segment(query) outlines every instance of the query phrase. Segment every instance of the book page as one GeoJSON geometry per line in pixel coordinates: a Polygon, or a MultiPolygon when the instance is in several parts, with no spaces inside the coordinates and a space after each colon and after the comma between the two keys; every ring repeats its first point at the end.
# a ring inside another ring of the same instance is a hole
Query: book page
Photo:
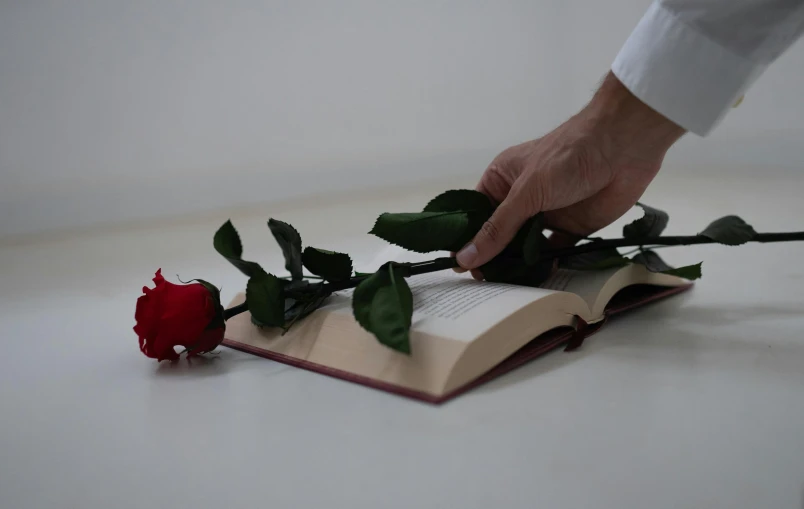
{"type": "MultiPolygon", "coordinates": [[[[546,281],[540,285],[542,289],[567,292],[577,294],[586,302],[588,307],[592,309],[597,299],[607,282],[621,269],[613,268],[601,271],[583,271],[563,269],[558,270],[546,281]]],[[[419,262],[443,256],[449,256],[448,252],[422,254],[409,251],[397,246],[391,245],[381,251],[374,259],[370,265],[372,271],[387,261],[406,262],[419,262]]]]}
{"type": "Polygon", "coordinates": [[[640,284],[646,284],[670,287],[686,284],[686,280],[673,276],[657,273],[652,273],[643,266],[638,264],[631,264],[624,267],[615,268],[599,271],[579,271],[562,269],[553,274],[542,286],[543,288],[574,293],[580,296],[586,303],[593,315],[598,320],[602,319],[606,306],[616,293],[628,286],[640,284]]]}
{"type": "Polygon", "coordinates": [[[550,278],[540,285],[541,288],[558,291],[563,291],[573,293],[579,295],[587,304],[590,310],[593,309],[596,302],[602,290],[606,284],[621,268],[614,268],[600,271],[584,271],[564,269],[557,270],[550,278]]]}
{"type": "MultiPolygon", "coordinates": [[[[412,323],[412,330],[462,341],[471,341],[525,305],[557,292],[546,289],[524,287],[499,283],[479,282],[467,274],[458,274],[451,271],[440,271],[406,278],[413,294],[414,308],[412,323]]],[[[351,297],[354,289],[339,292],[333,296],[330,311],[340,313],[351,313],[351,297]]]]}

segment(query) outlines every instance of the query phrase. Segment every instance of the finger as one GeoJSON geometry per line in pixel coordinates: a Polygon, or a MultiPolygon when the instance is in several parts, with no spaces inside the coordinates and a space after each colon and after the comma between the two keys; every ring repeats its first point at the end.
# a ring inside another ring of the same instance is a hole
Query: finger
{"type": "Polygon", "coordinates": [[[476,186],[475,190],[484,194],[490,198],[495,206],[503,202],[511,189],[511,184],[503,175],[498,166],[492,164],[486,170],[476,186]]]}
{"type": "MultiPolygon", "coordinates": [[[[492,202],[495,207],[504,199],[507,193],[507,189],[504,191],[500,191],[501,186],[495,176],[499,174],[494,171],[491,165],[486,171],[476,186],[475,190],[486,195],[492,202]],[[502,196],[498,200],[496,196],[502,196]],[[495,185],[490,185],[493,181],[495,185]]],[[[483,277],[479,270],[472,270],[471,274],[474,279],[482,281],[483,277]]],[[[468,269],[460,266],[452,269],[458,274],[466,273],[468,269]]],[[[455,256],[457,253],[451,253],[451,256],[455,256]]]]}
{"type": "MultiPolygon", "coordinates": [[[[465,273],[468,270],[464,268],[459,266],[460,267],[454,267],[452,270],[455,272],[459,274],[465,273]]],[[[455,257],[456,255],[456,253],[454,252],[450,252],[450,257],[455,257]]]]}
{"type": "Polygon", "coordinates": [[[524,207],[518,205],[519,200],[513,197],[504,201],[495,211],[489,220],[485,222],[473,240],[466,245],[457,255],[457,262],[466,269],[473,269],[482,265],[501,252],[513,238],[519,229],[529,216],[524,207]]]}

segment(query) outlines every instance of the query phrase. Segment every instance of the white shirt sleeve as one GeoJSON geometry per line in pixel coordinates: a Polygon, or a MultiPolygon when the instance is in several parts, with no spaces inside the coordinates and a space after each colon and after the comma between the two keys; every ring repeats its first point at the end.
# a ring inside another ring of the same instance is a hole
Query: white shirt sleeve
{"type": "Polygon", "coordinates": [[[688,131],[701,136],[707,135],[723,118],[730,109],[765,70],[774,61],[804,33],[804,0],[655,0],[627,40],[612,65],[612,72],[633,94],[649,106],[688,131]]]}

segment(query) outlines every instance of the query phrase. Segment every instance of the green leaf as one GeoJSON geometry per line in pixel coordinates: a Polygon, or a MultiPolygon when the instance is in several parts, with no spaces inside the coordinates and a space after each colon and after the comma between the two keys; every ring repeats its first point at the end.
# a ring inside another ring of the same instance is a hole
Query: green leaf
{"type": "Polygon", "coordinates": [[[213,243],[215,250],[224,257],[244,274],[249,277],[265,272],[256,262],[242,260],[242,244],[238,233],[230,220],[220,227],[214,236],[213,243]]]}
{"type": "Polygon", "coordinates": [[[524,286],[538,287],[551,275],[553,268],[553,264],[552,260],[544,260],[540,261],[535,264],[527,264],[523,258],[519,257],[509,257],[499,255],[480,267],[480,271],[486,281],[493,282],[513,284],[524,286]]]}
{"type": "Polygon", "coordinates": [[[547,239],[543,232],[544,228],[543,221],[543,216],[541,213],[527,221],[520,231],[527,230],[523,243],[522,251],[525,262],[529,265],[535,264],[539,261],[540,253],[547,243],[547,239]]]}
{"type": "Polygon", "coordinates": [[[647,251],[642,251],[631,258],[634,263],[644,265],[650,272],[662,272],[674,269],[669,265],[656,253],[654,251],[646,250],[647,251]]]}
{"type": "Polygon", "coordinates": [[[564,258],[559,261],[559,267],[574,270],[603,270],[611,268],[627,266],[631,261],[627,258],[623,257],[616,248],[609,248],[571,256],[564,258]]]}
{"type": "Polygon", "coordinates": [[[385,213],[378,218],[370,233],[375,235],[391,243],[412,251],[424,253],[435,251],[458,251],[471,240],[493,213],[494,205],[486,195],[477,191],[465,190],[449,190],[432,199],[420,213],[385,213]]]}
{"type": "Polygon", "coordinates": [[[456,211],[471,212],[477,212],[485,216],[484,222],[494,212],[494,206],[488,196],[478,191],[463,189],[458,190],[449,190],[439,195],[428,203],[424,209],[424,212],[452,212],[456,211]]]}
{"type": "Polygon", "coordinates": [[[591,264],[580,270],[585,270],[589,271],[594,270],[604,270],[614,268],[623,267],[630,264],[630,262],[627,258],[620,256],[613,256],[608,258],[601,260],[593,264],[591,264]]]}
{"type": "Polygon", "coordinates": [[[323,278],[328,281],[338,281],[347,279],[351,277],[353,267],[349,255],[310,247],[306,247],[302,254],[302,261],[304,266],[312,273],[323,278]]]}
{"type": "Polygon", "coordinates": [[[372,301],[378,289],[383,286],[390,284],[390,279],[385,265],[379,270],[360,282],[353,292],[352,301],[353,314],[358,323],[366,330],[370,330],[370,311],[372,301]]]}
{"type": "Polygon", "coordinates": [[[270,274],[264,272],[250,277],[246,289],[246,297],[249,311],[256,322],[262,325],[283,327],[284,321],[285,301],[282,280],[270,274]]]}
{"type": "Polygon", "coordinates": [[[632,262],[643,265],[651,272],[660,273],[684,278],[690,280],[694,280],[699,278],[703,275],[701,269],[702,263],[677,268],[673,268],[664,261],[658,254],[653,251],[647,250],[639,253],[632,258],[632,262]]]}
{"type": "Polygon", "coordinates": [[[302,300],[286,299],[286,308],[284,316],[285,322],[287,324],[297,321],[307,316],[320,307],[331,294],[314,294],[308,299],[302,300]]]}
{"type": "Polygon", "coordinates": [[[284,306],[284,326],[287,330],[293,322],[305,317],[317,309],[330,294],[320,294],[320,284],[315,284],[319,290],[309,290],[313,285],[309,280],[293,280],[281,279],[283,287],[283,295],[285,295],[284,306]],[[291,294],[296,297],[290,297],[291,294]]]}
{"type": "Polygon", "coordinates": [[[700,234],[722,244],[733,246],[741,245],[753,239],[758,234],[754,229],[738,216],[731,215],[723,217],[713,222],[700,234]]]}
{"type": "Polygon", "coordinates": [[[312,284],[309,280],[296,280],[292,279],[280,278],[282,282],[284,292],[287,293],[287,292],[296,291],[307,288],[312,284]]]}
{"type": "Polygon", "coordinates": [[[409,332],[412,320],[413,306],[413,296],[408,284],[399,272],[394,270],[393,264],[389,263],[385,265],[376,273],[360,283],[354,291],[352,302],[354,315],[359,324],[365,329],[375,335],[379,342],[399,352],[410,354],[409,332]]]}
{"type": "MultiPolygon", "coordinates": [[[[507,258],[515,258],[524,260],[525,244],[533,227],[533,223],[540,220],[540,214],[527,220],[520,228],[517,232],[514,237],[498,256],[503,256],[507,258]]],[[[546,242],[546,237],[544,241],[546,242]]]]}
{"type": "Polygon", "coordinates": [[[285,269],[289,272],[294,280],[302,279],[303,276],[301,254],[302,248],[302,243],[300,235],[297,230],[287,223],[271,218],[268,222],[269,229],[282,250],[285,261],[285,269]]]}
{"type": "Polygon", "coordinates": [[[378,289],[373,300],[370,315],[370,320],[372,331],[381,343],[397,351],[407,354],[411,353],[409,332],[412,321],[413,305],[413,298],[412,293],[405,279],[400,277],[391,277],[392,286],[384,286],[378,289]]]}
{"type": "Polygon", "coordinates": [[[661,273],[682,278],[689,280],[694,280],[698,279],[702,277],[702,262],[699,263],[674,269],[667,270],[661,273]]]}
{"type": "Polygon", "coordinates": [[[665,229],[669,221],[669,215],[665,212],[648,206],[641,203],[637,203],[644,211],[644,216],[623,227],[623,236],[626,238],[633,238],[652,237],[659,236],[665,229]]]}
{"type": "Polygon", "coordinates": [[[310,315],[322,305],[331,294],[330,292],[325,293],[319,290],[312,293],[306,294],[298,299],[288,298],[285,299],[285,306],[284,319],[285,323],[284,328],[286,332],[298,321],[310,315]]]}
{"type": "Polygon", "coordinates": [[[227,258],[234,258],[239,259],[242,255],[242,244],[238,233],[232,224],[231,220],[227,220],[216,232],[214,236],[213,243],[214,247],[218,253],[227,258]]]}
{"type": "Polygon", "coordinates": [[[370,233],[391,243],[412,251],[423,253],[435,251],[458,251],[468,242],[472,239],[476,231],[471,231],[468,212],[422,212],[420,213],[385,213],[379,216],[370,233]]]}

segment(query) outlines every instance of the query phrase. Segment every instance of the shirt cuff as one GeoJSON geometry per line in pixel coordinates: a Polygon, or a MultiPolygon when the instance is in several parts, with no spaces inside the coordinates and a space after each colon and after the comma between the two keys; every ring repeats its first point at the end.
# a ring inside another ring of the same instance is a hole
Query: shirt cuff
{"type": "Polygon", "coordinates": [[[764,72],[766,65],[748,60],[730,51],[679,19],[656,0],[649,8],[622,48],[612,65],[612,72],[634,95],[650,107],[686,130],[704,137],[718,124],[751,84],[764,72]]]}

